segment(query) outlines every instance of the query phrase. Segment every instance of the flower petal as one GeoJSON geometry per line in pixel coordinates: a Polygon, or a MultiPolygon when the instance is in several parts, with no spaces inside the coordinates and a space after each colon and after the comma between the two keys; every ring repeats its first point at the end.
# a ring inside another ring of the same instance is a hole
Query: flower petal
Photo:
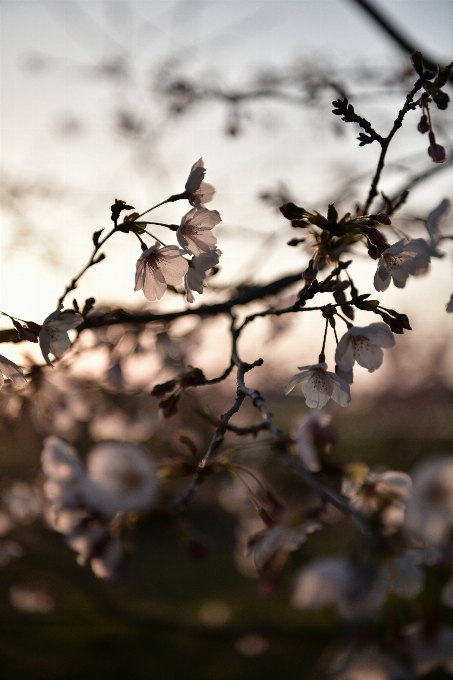
{"type": "MultiPolygon", "coordinates": [[[[26,380],[22,370],[16,364],[0,354],[0,367],[1,373],[12,381],[15,386],[20,388],[25,386],[27,384],[27,380],[26,380]]],[[[0,387],[3,385],[3,375],[1,380],[0,387]]]]}

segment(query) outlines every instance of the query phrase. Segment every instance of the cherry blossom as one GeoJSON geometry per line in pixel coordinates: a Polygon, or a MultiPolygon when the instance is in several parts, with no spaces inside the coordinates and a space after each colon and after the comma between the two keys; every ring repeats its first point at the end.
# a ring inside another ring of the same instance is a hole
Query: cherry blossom
{"type": "Polygon", "coordinates": [[[0,390],[3,385],[5,377],[11,380],[15,387],[19,388],[23,387],[27,384],[27,380],[26,380],[22,370],[16,364],[0,354],[0,390]]]}
{"type": "Polygon", "coordinates": [[[337,346],[335,357],[336,363],[342,371],[347,371],[353,368],[355,362],[372,372],[381,366],[383,359],[383,352],[381,348],[389,348],[395,345],[394,335],[386,324],[381,323],[373,323],[366,327],[358,327],[352,326],[340,340],[337,346]]]}
{"type": "Polygon", "coordinates": [[[371,619],[384,602],[387,592],[387,580],[384,573],[379,571],[374,579],[365,579],[359,567],[355,565],[342,555],[313,560],[303,567],[297,576],[292,597],[292,604],[295,608],[303,610],[317,610],[329,607],[333,607],[341,618],[348,620],[371,619]]]}
{"type": "Polygon", "coordinates": [[[88,505],[99,510],[107,517],[113,517],[118,512],[127,512],[132,510],[145,511],[152,507],[157,493],[157,478],[155,468],[146,450],[136,444],[125,442],[104,442],[95,446],[88,455],[86,463],[88,483],[85,494],[88,505]]]}
{"type": "Polygon", "coordinates": [[[296,551],[302,545],[307,541],[308,535],[318,530],[322,529],[322,525],[318,522],[310,520],[299,526],[275,526],[265,530],[252,538],[249,543],[248,554],[253,553],[254,561],[257,571],[261,572],[267,568],[279,552],[283,554],[296,551]]]}
{"type": "Polygon", "coordinates": [[[155,245],[143,251],[136,264],[135,291],[143,290],[145,297],[150,301],[159,300],[164,294],[168,285],[176,286],[182,283],[183,276],[187,273],[188,267],[188,261],[182,257],[183,251],[176,246],[168,246],[162,247],[157,241],[155,245]]]}
{"type": "Polygon", "coordinates": [[[384,535],[390,535],[396,532],[404,522],[404,515],[405,505],[411,493],[412,481],[409,475],[403,472],[391,470],[380,472],[372,472],[364,465],[356,465],[352,464],[350,468],[346,467],[346,475],[342,481],[342,493],[349,499],[351,507],[366,514],[379,513],[380,524],[384,535]]]}
{"type": "Polygon", "coordinates": [[[46,318],[39,333],[39,342],[42,354],[47,364],[53,366],[49,358],[49,352],[58,358],[70,348],[72,344],[67,331],[75,328],[82,323],[83,317],[79,314],[75,312],[62,312],[64,304],[60,304],[57,310],[56,310],[46,318]]]}
{"type": "Polygon", "coordinates": [[[412,476],[413,480],[413,492],[406,509],[405,529],[408,534],[428,545],[441,546],[447,539],[453,527],[453,456],[447,456],[423,461],[416,467],[412,476]]]}
{"type": "Polygon", "coordinates": [[[328,372],[326,363],[320,363],[314,365],[298,367],[298,370],[302,372],[292,377],[285,389],[285,394],[289,394],[298,383],[302,383],[302,392],[306,399],[306,404],[311,408],[321,409],[331,398],[342,407],[346,407],[350,401],[350,388],[348,384],[345,380],[334,373],[328,372]]]}
{"type": "Polygon", "coordinates": [[[200,294],[204,293],[202,288],[207,287],[206,281],[209,271],[218,264],[221,255],[221,251],[217,249],[206,252],[203,252],[199,255],[192,258],[189,262],[189,268],[184,278],[187,301],[190,303],[194,302],[192,291],[196,291],[200,294]]]}
{"type": "Polygon", "coordinates": [[[431,256],[442,258],[445,254],[436,249],[443,237],[443,236],[440,230],[439,225],[449,213],[451,209],[451,202],[448,198],[444,198],[441,202],[435,209],[430,212],[425,223],[426,228],[428,232],[429,238],[430,252],[431,256]]]}
{"type": "Polygon", "coordinates": [[[217,240],[211,231],[221,221],[221,217],[217,211],[211,211],[203,207],[199,208],[194,208],[182,217],[180,228],[179,226],[176,236],[179,243],[188,253],[197,256],[204,252],[208,253],[215,248],[217,240]]]}
{"type": "Polygon", "coordinates": [[[192,167],[185,185],[185,189],[189,196],[189,202],[198,208],[203,207],[205,203],[211,201],[215,193],[215,188],[210,184],[203,181],[204,176],[206,171],[204,167],[204,162],[201,157],[192,167]]]}
{"type": "Polygon", "coordinates": [[[317,410],[311,412],[304,418],[298,424],[294,435],[296,451],[304,466],[309,470],[313,472],[317,472],[321,470],[321,464],[318,453],[318,448],[325,448],[331,445],[333,440],[333,435],[330,426],[331,416],[317,410]]]}
{"type": "Polygon", "coordinates": [[[404,288],[409,275],[415,275],[418,270],[424,270],[428,267],[430,260],[429,247],[427,243],[424,239],[416,239],[408,240],[405,238],[399,241],[383,252],[379,260],[377,270],[374,279],[374,286],[377,291],[385,291],[389,286],[392,279],[396,287],[400,288],[404,288]]]}

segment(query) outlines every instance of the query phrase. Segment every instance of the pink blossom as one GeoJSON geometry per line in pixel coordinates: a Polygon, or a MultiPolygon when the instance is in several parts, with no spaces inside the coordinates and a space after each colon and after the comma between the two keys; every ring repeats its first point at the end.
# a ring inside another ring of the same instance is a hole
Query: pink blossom
{"type": "Polygon", "coordinates": [[[183,276],[187,273],[188,267],[188,261],[182,257],[183,251],[176,246],[168,246],[162,247],[156,241],[156,244],[145,250],[137,261],[136,266],[135,291],[143,290],[145,296],[149,301],[159,300],[164,294],[168,285],[176,286],[182,283],[183,276]]]}

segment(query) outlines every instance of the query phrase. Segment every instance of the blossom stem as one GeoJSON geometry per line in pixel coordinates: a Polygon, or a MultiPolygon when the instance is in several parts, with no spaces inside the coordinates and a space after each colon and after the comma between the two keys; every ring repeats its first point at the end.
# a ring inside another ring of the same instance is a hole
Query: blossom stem
{"type": "MultiPolygon", "coordinates": [[[[353,325],[344,317],[337,311],[336,314],[338,317],[342,319],[347,326],[348,329],[352,327],[353,325]]],[[[336,332],[335,335],[336,337],[336,332]]],[[[334,330],[335,332],[335,329],[334,330]]]]}
{"type": "Polygon", "coordinates": [[[96,264],[102,260],[98,259],[95,259],[97,254],[102,246],[107,242],[114,233],[118,231],[118,227],[115,221],[115,226],[111,230],[105,237],[97,242],[94,248],[91,256],[88,262],[85,266],[71,281],[66,287],[62,295],[59,299],[57,305],[58,306],[62,304],[67,294],[73,290],[76,289],[78,282],[85,272],[92,266],[96,264]]]}
{"type": "Polygon", "coordinates": [[[160,243],[162,246],[166,247],[166,244],[158,238],[155,235],[148,231],[144,230],[144,233],[148,234],[150,236],[160,243]]]}
{"type": "Polygon", "coordinates": [[[170,202],[170,198],[163,201],[148,209],[142,213],[138,215],[137,216],[134,220],[135,221],[137,221],[139,218],[153,210],[169,202],[170,202]]]}
{"type": "Polygon", "coordinates": [[[327,331],[329,323],[328,319],[326,319],[325,329],[324,334],[322,347],[321,352],[319,356],[318,362],[321,363],[325,363],[325,348],[327,335],[327,331]]]}
{"type": "Polygon", "coordinates": [[[141,223],[154,225],[167,227],[173,231],[177,231],[178,227],[179,226],[175,225],[164,223],[149,221],[145,221],[141,223]]]}

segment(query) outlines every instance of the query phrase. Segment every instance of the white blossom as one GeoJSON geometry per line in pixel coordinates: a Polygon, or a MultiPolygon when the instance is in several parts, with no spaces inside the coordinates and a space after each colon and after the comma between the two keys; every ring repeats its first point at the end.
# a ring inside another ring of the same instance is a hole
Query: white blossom
{"type": "Polygon", "coordinates": [[[298,424],[294,435],[296,451],[304,466],[309,470],[313,472],[318,472],[321,468],[321,464],[318,455],[317,448],[317,444],[331,444],[330,428],[331,416],[317,410],[311,412],[304,418],[298,424]]]}
{"type": "Polygon", "coordinates": [[[206,170],[204,167],[204,163],[203,158],[200,158],[192,167],[185,185],[185,190],[190,194],[194,194],[199,189],[204,177],[206,170]]]}
{"type": "Polygon", "coordinates": [[[413,492],[406,509],[405,529],[408,534],[428,545],[441,546],[447,539],[453,526],[453,456],[422,461],[416,468],[412,476],[413,480],[413,492]]]}
{"type": "Polygon", "coordinates": [[[215,248],[217,240],[211,231],[221,221],[221,217],[217,211],[212,211],[201,207],[190,210],[182,219],[176,235],[179,243],[188,253],[197,256],[203,252],[207,253],[215,248]]]}
{"type": "Polygon", "coordinates": [[[358,567],[342,556],[315,559],[302,568],[297,577],[292,597],[292,603],[295,608],[303,610],[317,610],[332,606],[341,618],[348,620],[356,620],[372,618],[384,601],[387,591],[387,580],[384,573],[380,571],[374,578],[370,578],[358,567]]]}
{"type": "Polygon", "coordinates": [[[331,680],[412,680],[414,675],[402,664],[382,651],[376,644],[367,644],[364,646],[361,644],[353,644],[335,657],[329,668],[329,673],[327,677],[331,680]]]}
{"type": "Polygon", "coordinates": [[[53,353],[54,357],[58,358],[67,350],[71,347],[71,342],[69,338],[68,331],[75,328],[82,323],[83,319],[81,315],[75,312],[62,313],[63,304],[60,304],[57,310],[56,310],[46,318],[39,333],[39,342],[42,354],[47,364],[53,366],[49,358],[49,353],[53,353]]]}
{"type": "Polygon", "coordinates": [[[20,388],[25,386],[27,382],[24,375],[22,370],[16,364],[0,354],[0,390],[4,383],[4,377],[10,379],[14,386],[20,388]]]}
{"type": "Polygon", "coordinates": [[[380,522],[382,531],[386,535],[390,535],[398,530],[403,523],[405,505],[411,493],[412,481],[409,475],[403,472],[391,470],[380,472],[372,472],[365,466],[361,467],[352,465],[351,475],[343,477],[342,484],[342,492],[349,500],[351,507],[360,512],[367,514],[380,513],[380,522]]]}
{"type": "Polygon", "coordinates": [[[445,253],[440,252],[437,248],[443,236],[440,230],[439,225],[443,219],[448,215],[451,209],[451,201],[448,199],[443,199],[439,205],[434,210],[430,212],[425,223],[426,229],[427,229],[430,241],[430,252],[433,257],[443,257],[445,253]]]}
{"type": "Polygon", "coordinates": [[[352,326],[342,337],[337,346],[335,357],[336,362],[341,370],[347,371],[353,368],[355,362],[372,372],[381,366],[383,359],[383,352],[381,348],[389,348],[395,346],[395,341],[393,333],[385,323],[373,323],[366,327],[358,327],[352,326]]]}
{"type": "Polygon", "coordinates": [[[85,494],[88,505],[99,510],[108,517],[113,517],[118,512],[127,512],[133,510],[144,511],[149,509],[154,503],[157,492],[157,479],[155,467],[145,449],[136,444],[125,442],[104,442],[95,446],[89,453],[86,461],[88,482],[85,494]]]}
{"type": "Polygon", "coordinates": [[[210,184],[203,181],[204,176],[206,171],[204,167],[204,162],[201,157],[192,167],[190,172],[185,187],[186,192],[189,194],[189,202],[198,208],[203,207],[205,203],[211,201],[215,193],[215,188],[210,184]]]}
{"type": "Polygon", "coordinates": [[[184,279],[187,301],[190,303],[194,302],[192,291],[195,291],[202,295],[203,292],[203,288],[207,286],[206,280],[210,270],[218,264],[221,255],[221,251],[217,249],[206,252],[203,252],[199,255],[192,258],[189,262],[189,267],[184,279]]]}
{"type": "Polygon", "coordinates": [[[409,275],[415,275],[418,270],[426,270],[430,261],[429,247],[426,241],[422,239],[414,239],[408,240],[404,238],[399,241],[383,252],[379,260],[377,270],[374,279],[374,286],[377,291],[385,291],[389,286],[392,279],[396,287],[404,288],[409,275]]]}
{"type": "Polygon", "coordinates": [[[308,535],[322,528],[322,524],[310,520],[299,526],[275,526],[267,529],[251,539],[247,555],[253,553],[254,561],[256,568],[259,572],[265,569],[266,567],[278,553],[287,553],[296,551],[302,545],[307,541],[308,535]]]}
{"type": "Polygon", "coordinates": [[[182,257],[183,251],[176,246],[168,246],[162,247],[156,241],[155,245],[143,251],[136,264],[135,291],[143,290],[145,296],[149,301],[159,300],[164,294],[168,285],[176,286],[182,283],[183,276],[187,273],[188,267],[188,261],[182,257]]]}
{"type": "Polygon", "coordinates": [[[297,368],[302,372],[292,377],[285,389],[285,394],[288,394],[298,383],[302,383],[302,392],[306,399],[306,404],[311,408],[321,409],[331,398],[342,407],[346,407],[350,401],[350,388],[348,384],[345,380],[334,373],[327,371],[327,364],[323,363],[297,368]]]}

